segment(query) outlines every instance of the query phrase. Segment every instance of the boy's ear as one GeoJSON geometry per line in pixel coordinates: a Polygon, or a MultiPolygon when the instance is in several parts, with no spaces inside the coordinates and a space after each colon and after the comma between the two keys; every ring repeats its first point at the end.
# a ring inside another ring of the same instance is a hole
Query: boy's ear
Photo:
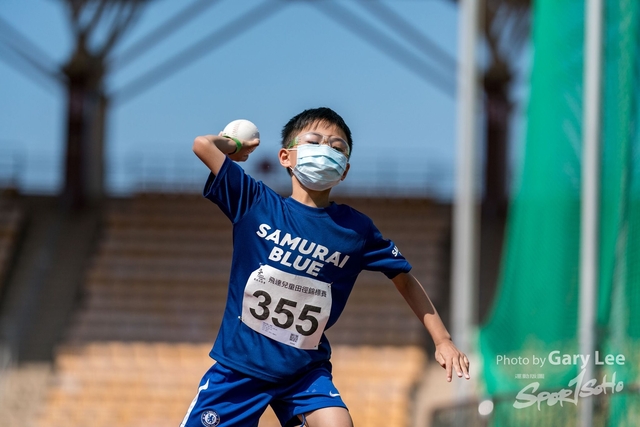
{"type": "Polygon", "coordinates": [[[345,170],[341,178],[341,182],[342,181],[346,178],[350,168],[350,163],[347,163],[346,166],[345,170]]]}
{"type": "Polygon", "coordinates": [[[285,149],[281,148],[278,153],[279,160],[281,165],[286,168],[292,167],[291,160],[291,154],[290,150],[285,149]]]}

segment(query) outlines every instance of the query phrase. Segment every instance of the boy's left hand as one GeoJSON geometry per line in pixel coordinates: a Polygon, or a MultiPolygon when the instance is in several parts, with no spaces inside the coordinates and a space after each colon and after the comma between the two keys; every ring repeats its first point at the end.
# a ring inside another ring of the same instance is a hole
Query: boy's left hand
{"type": "Polygon", "coordinates": [[[458,350],[451,340],[445,340],[436,345],[435,357],[437,362],[446,370],[448,383],[452,381],[452,373],[454,368],[458,377],[462,378],[463,374],[466,379],[470,379],[469,370],[469,361],[466,355],[458,350]]]}

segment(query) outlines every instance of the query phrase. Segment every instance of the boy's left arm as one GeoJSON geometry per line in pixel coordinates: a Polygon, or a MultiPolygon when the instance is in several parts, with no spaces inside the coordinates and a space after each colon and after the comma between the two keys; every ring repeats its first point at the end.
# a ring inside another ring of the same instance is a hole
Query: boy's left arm
{"type": "Polygon", "coordinates": [[[446,370],[447,376],[447,381],[451,382],[453,369],[455,369],[458,377],[464,376],[469,380],[469,361],[466,355],[457,349],[451,340],[451,337],[440,317],[423,287],[413,275],[409,273],[401,273],[392,279],[393,283],[415,313],[422,322],[430,334],[436,346],[435,357],[439,364],[446,370]]]}

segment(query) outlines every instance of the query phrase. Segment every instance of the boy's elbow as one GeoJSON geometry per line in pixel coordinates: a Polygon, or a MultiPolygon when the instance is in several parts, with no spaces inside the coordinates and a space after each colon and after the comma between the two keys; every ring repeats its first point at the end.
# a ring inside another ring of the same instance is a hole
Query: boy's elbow
{"type": "Polygon", "coordinates": [[[192,148],[193,152],[197,155],[202,154],[208,144],[208,140],[203,136],[199,136],[194,139],[194,140],[192,148]]]}

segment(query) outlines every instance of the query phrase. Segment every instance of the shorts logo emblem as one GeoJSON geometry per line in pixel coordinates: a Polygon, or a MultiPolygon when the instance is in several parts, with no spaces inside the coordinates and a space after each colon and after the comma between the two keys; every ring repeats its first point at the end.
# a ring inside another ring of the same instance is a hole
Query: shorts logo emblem
{"type": "Polygon", "coordinates": [[[202,424],[206,427],[215,427],[219,425],[220,421],[220,416],[214,411],[207,411],[202,414],[201,419],[202,424]]]}
{"type": "Polygon", "coordinates": [[[336,397],[340,396],[340,393],[337,393],[329,392],[329,396],[332,397],[336,397]]]}

